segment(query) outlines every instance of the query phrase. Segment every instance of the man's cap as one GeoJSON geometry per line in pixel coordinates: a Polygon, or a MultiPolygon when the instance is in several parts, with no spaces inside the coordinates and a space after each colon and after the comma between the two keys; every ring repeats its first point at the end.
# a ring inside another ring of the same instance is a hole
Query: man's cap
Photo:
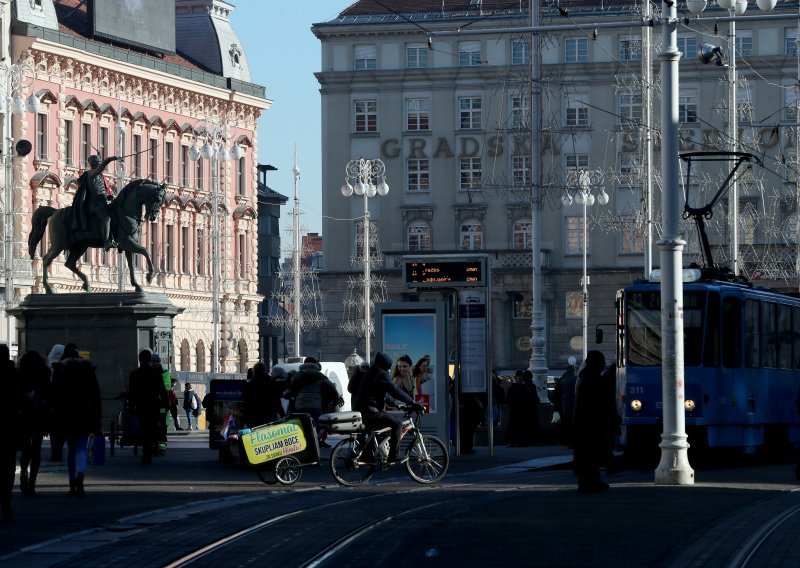
{"type": "Polygon", "coordinates": [[[151,361],[154,363],[159,364],[161,363],[161,360],[159,355],[155,353],[153,353],[151,357],[151,361]]]}

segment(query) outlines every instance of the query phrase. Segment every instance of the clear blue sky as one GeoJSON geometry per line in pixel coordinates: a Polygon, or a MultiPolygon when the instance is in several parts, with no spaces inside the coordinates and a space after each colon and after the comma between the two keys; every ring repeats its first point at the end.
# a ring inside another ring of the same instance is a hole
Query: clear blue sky
{"type": "Polygon", "coordinates": [[[266,87],[267,97],[273,101],[272,108],[264,112],[259,122],[259,143],[258,162],[274,165],[279,171],[267,173],[267,185],[291,199],[282,210],[281,229],[291,222],[288,213],[293,206],[294,181],[292,172],[294,147],[296,142],[300,172],[299,189],[302,226],[309,232],[321,232],[321,137],[319,85],[313,73],[319,71],[321,56],[320,43],[310,31],[312,24],[333,19],[355,0],[231,0],[235,7],[231,15],[232,26],[240,38],[251,69],[252,82],[266,87]]]}

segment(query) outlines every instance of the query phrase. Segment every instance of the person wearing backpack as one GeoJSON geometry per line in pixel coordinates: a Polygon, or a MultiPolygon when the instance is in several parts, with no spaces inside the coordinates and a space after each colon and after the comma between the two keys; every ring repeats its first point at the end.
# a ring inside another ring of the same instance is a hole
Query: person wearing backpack
{"type": "Polygon", "coordinates": [[[202,408],[202,404],[200,398],[194,390],[191,383],[186,382],[184,388],[184,394],[183,407],[186,413],[187,417],[188,430],[199,429],[197,419],[202,408]]]}

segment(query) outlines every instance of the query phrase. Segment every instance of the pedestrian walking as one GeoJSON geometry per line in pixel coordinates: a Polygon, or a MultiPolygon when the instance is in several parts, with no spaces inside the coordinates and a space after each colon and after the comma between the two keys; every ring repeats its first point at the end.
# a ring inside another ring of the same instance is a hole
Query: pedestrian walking
{"type": "Polygon", "coordinates": [[[90,434],[100,431],[101,409],[100,388],[97,380],[94,366],[80,356],[76,343],[67,343],[60,361],[54,365],[52,387],[54,419],[53,429],[61,432],[66,440],[67,446],[67,461],[70,495],[81,497],[85,495],[84,483],[86,471],[88,439],[90,434]]]}
{"type": "MultiPolygon", "coordinates": [[[[165,455],[167,446],[167,435],[169,412],[169,406],[161,408],[160,412],[159,427],[159,440],[158,455],[165,455]]],[[[171,387],[172,379],[169,370],[163,366],[160,356],[156,353],[152,353],[151,357],[153,366],[158,372],[162,378],[166,393],[171,387]]],[[[169,402],[167,395],[167,403],[169,402]]]]}
{"type": "Polygon", "coordinates": [[[179,402],[175,390],[179,385],[178,380],[172,379],[169,391],[168,390],[169,410],[174,423],[176,431],[182,431],[183,429],[180,425],[178,415],[178,406],[179,402]]]}
{"type": "Polygon", "coordinates": [[[575,397],[575,388],[577,381],[577,372],[574,364],[569,364],[562,375],[556,383],[553,393],[553,401],[554,411],[559,413],[559,430],[561,443],[571,448],[572,446],[572,421],[575,397]]]}
{"type": "Polygon", "coordinates": [[[197,419],[203,406],[198,394],[195,392],[191,383],[187,382],[184,386],[185,389],[183,395],[183,407],[186,413],[187,418],[188,430],[197,429],[199,428],[197,419]]]}
{"type": "Polygon", "coordinates": [[[481,400],[476,393],[466,393],[462,392],[459,396],[459,414],[460,454],[471,454],[475,453],[474,446],[474,440],[477,429],[483,417],[483,405],[481,400]]]}
{"type": "Polygon", "coordinates": [[[575,470],[578,476],[578,491],[582,493],[591,493],[605,491],[610,487],[601,480],[599,470],[607,460],[609,440],[618,425],[618,416],[612,400],[609,400],[607,385],[602,375],[605,367],[605,358],[601,352],[593,350],[588,352],[584,367],[580,372],[577,380],[573,420],[573,437],[575,470]]]}
{"type": "Polygon", "coordinates": [[[152,454],[158,454],[162,417],[161,411],[169,407],[167,391],[164,385],[161,374],[152,362],[152,352],[148,349],[142,349],[138,355],[139,367],[130,374],[128,387],[130,410],[139,420],[140,440],[143,450],[142,465],[148,465],[152,464],[152,454]]]}
{"type": "MultiPolygon", "coordinates": [[[[61,462],[63,458],[64,439],[60,429],[55,428],[51,428],[50,435],[50,447],[51,449],[50,462],[61,462]]],[[[64,344],[54,344],[47,356],[47,363],[52,373],[54,365],[60,361],[64,351],[64,344]]],[[[51,417],[52,415],[52,404],[51,406],[51,417]]]]}
{"type": "MultiPolygon", "coordinates": [[[[289,398],[294,399],[294,407],[296,412],[310,414],[316,423],[323,412],[333,412],[340,404],[340,398],[335,386],[321,371],[321,367],[316,359],[312,357],[306,357],[294,378],[289,388],[289,398]]],[[[331,447],[325,440],[328,432],[323,428],[319,429],[319,442],[322,447],[331,447]]]]}
{"type": "Polygon", "coordinates": [[[515,374],[515,383],[511,385],[507,393],[506,400],[509,407],[509,422],[507,432],[507,446],[528,446],[534,444],[538,436],[539,422],[539,398],[532,380],[532,373],[527,370],[518,370],[515,374]]]}
{"type": "Polygon", "coordinates": [[[285,373],[282,369],[274,368],[275,374],[267,373],[266,366],[261,362],[257,362],[252,369],[252,378],[245,383],[244,390],[244,420],[246,425],[251,428],[272,422],[285,415],[280,401],[283,390],[275,379],[275,375],[279,375],[278,371],[285,373]]]}
{"type": "Polygon", "coordinates": [[[0,392],[0,457],[0,513],[5,520],[11,520],[13,515],[11,503],[16,467],[16,455],[20,445],[22,415],[24,400],[24,390],[13,361],[11,360],[8,345],[0,344],[0,392]]]}
{"type": "Polygon", "coordinates": [[[29,351],[20,359],[19,374],[25,393],[23,410],[20,467],[20,491],[27,496],[35,496],[35,486],[41,462],[41,449],[44,435],[50,431],[51,419],[51,371],[45,359],[36,351],[29,351]]]}
{"type": "MultiPolygon", "coordinates": [[[[800,459],[795,469],[795,476],[797,480],[800,480],[800,459]]],[[[798,396],[796,401],[796,405],[798,414],[799,417],[800,415],[800,389],[798,392],[798,396]]]]}

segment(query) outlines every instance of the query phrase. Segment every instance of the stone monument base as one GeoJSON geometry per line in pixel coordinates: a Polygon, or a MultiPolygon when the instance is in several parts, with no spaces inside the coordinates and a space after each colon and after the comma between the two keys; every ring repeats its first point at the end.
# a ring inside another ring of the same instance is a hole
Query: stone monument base
{"type": "Polygon", "coordinates": [[[173,369],[173,318],[184,310],[175,306],[164,294],[147,292],[89,293],[30,295],[16,308],[9,311],[16,317],[20,355],[34,349],[46,358],[54,344],[75,343],[96,367],[103,405],[103,430],[107,433],[112,420],[116,420],[122,407],[120,393],[127,390],[128,375],[138,366],[138,354],[141,349],[149,348],[159,355],[165,368],[173,369]]]}

